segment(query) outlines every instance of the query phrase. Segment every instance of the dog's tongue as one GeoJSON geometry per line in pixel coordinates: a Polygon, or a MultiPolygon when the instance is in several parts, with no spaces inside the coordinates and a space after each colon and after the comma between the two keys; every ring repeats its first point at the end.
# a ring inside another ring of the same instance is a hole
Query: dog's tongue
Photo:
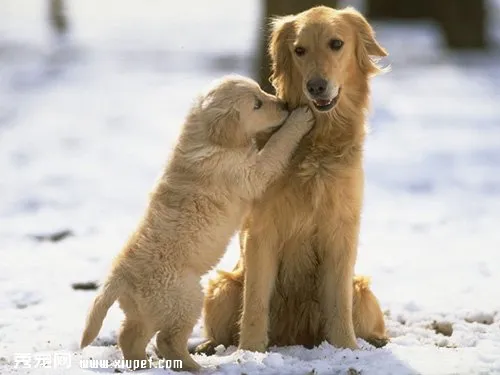
{"type": "Polygon", "coordinates": [[[331,102],[327,100],[315,100],[315,103],[319,106],[325,106],[329,104],[331,102]]]}

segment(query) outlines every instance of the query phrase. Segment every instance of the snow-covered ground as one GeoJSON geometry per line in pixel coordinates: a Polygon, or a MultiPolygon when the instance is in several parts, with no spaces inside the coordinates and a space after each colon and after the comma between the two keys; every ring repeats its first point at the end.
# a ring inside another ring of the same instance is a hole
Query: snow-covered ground
{"type": "MultiPolygon", "coordinates": [[[[0,374],[56,373],[65,374],[113,373],[113,369],[84,370],[79,367],[80,358],[119,359],[121,354],[114,344],[122,314],[115,305],[109,313],[97,343],[81,352],[78,344],[85,316],[95,292],[72,290],[72,282],[102,281],[111,262],[145,207],[147,194],[174,144],[180,125],[194,95],[212,79],[229,72],[248,74],[257,34],[259,2],[234,0],[170,2],[155,0],[70,0],[71,36],[64,44],[56,44],[46,27],[44,0],[0,0],[0,374]],[[37,356],[52,355],[54,351],[71,352],[72,367],[45,369],[35,368],[37,356]],[[39,242],[31,236],[67,229],[75,234],[60,242],[39,242]],[[21,353],[30,356],[32,369],[14,366],[21,353]]],[[[500,121],[500,53],[497,49],[487,54],[448,54],[439,48],[440,38],[432,25],[420,24],[413,26],[375,24],[380,42],[391,52],[392,73],[373,79],[372,131],[366,145],[366,196],[357,271],[372,276],[373,288],[386,312],[391,344],[380,350],[363,343],[362,351],[338,350],[326,344],[310,351],[299,347],[273,348],[264,355],[224,348],[214,357],[196,357],[209,374],[500,374],[500,121]],[[452,323],[451,337],[434,332],[432,321],[452,323]]],[[[220,265],[230,269],[239,255],[234,241],[220,265]]],[[[499,1],[488,11],[494,23],[499,23],[499,1]]],[[[164,374],[165,370],[148,370],[152,374],[164,374]]],[[[192,338],[200,337],[199,325],[192,338]]]]}

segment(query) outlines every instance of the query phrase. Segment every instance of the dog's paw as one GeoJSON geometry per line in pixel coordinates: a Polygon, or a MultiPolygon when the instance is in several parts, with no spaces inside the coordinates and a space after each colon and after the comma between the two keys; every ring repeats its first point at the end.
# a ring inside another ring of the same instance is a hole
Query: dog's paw
{"type": "Polygon", "coordinates": [[[331,337],[327,337],[327,341],[332,345],[338,348],[349,349],[354,350],[358,350],[359,348],[356,341],[354,336],[350,336],[344,335],[346,336],[336,335],[332,335],[331,337]]]}
{"type": "Polygon", "coordinates": [[[377,348],[381,348],[385,346],[389,343],[389,338],[387,337],[371,337],[373,338],[368,338],[364,340],[368,342],[368,343],[377,348]]]}
{"type": "Polygon", "coordinates": [[[267,348],[267,343],[265,342],[241,342],[238,347],[239,350],[244,350],[263,353],[266,352],[267,348]]]}

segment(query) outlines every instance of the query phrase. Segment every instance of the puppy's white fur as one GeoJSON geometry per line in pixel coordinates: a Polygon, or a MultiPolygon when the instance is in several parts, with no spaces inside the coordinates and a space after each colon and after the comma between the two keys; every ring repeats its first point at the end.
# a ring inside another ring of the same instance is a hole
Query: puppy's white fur
{"type": "Polygon", "coordinates": [[[146,360],[145,346],[158,330],[157,347],[158,354],[170,360],[179,359],[183,361],[183,370],[196,370],[200,367],[190,356],[187,350],[187,340],[201,312],[203,296],[199,278],[217,264],[234,232],[238,229],[251,202],[262,194],[270,183],[283,173],[299,141],[312,128],[313,116],[307,107],[296,110],[287,119],[288,113],[277,98],[263,92],[253,80],[231,75],[218,82],[204,95],[200,97],[190,111],[171,159],[151,195],[149,205],[139,225],[115,261],[111,273],[95,301],[89,314],[81,342],[82,348],[90,344],[98,334],[108,309],[117,299],[126,316],[118,341],[126,360],[146,360]],[[264,148],[259,151],[254,144],[254,138],[257,133],[280,125],[286,120],[285,124],[272,136],[264,148]]]}

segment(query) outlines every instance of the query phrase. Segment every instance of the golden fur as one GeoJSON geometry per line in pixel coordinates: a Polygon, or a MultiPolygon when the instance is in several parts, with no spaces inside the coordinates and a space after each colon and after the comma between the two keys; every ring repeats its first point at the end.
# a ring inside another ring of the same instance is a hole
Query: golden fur
{"type": "MultiPolygon", "coordinates": [[[[238,345],[240,330],[240,323],[244,278],[244,271],[239,262],[232,272],[218,271],[218,277],[209,281],[209,285],[204,302],[204,321],[206,336],[210,339],[195,348],[196,352],[210,355],[215,353],[215,348],[221,344],[225,346],[238,345]]],[[[369,279],[362,276],[355,276],[353,282],[353,322],[356,336],[362,338],[376,347],[381,347],[387,344],[388,340],[386,333],[383,313],[375,296],[369,287],[369,279]]],[[[311,345],[296,339],[295,344],[311,345]]],[[[286,319],[292,319],[295,317],[291,316],[286,319]]]]}
{"type": "Polygon", "coordinates": [[[189,355],[186,343],[201,312],[203,297],[199,278],[214,267],[224,252],[231,237],[238,228],[252,200],[261,195],[268,185],[283,173],[295,148],[302,137],[312,128],[313,113],[306,107],[295,110],[262,150],[258,150],[254,141],[256,133],[282,124],[288,116],[283,104],[274,96],[264,93],[253,80],[232,76],[224,79],[198,100],[191,110],[169,163],[151,195],[149,205],[141,222],[115,261],[110,275],[96,298],[89,314],[81,342],[82,348],[90,344],[98,334],[107,311],[117,298],[126,316],[118,340],[125,359],[146,360],[145,346],[157,331],[157,352],[167,359],[183,360],[183,370],[196,370],[200,367],[189,355]]]}
{"type": "Polygon", "coordinates": [[[302,139],[286,173],[268,188],[261,199],[256,200],[242,228],[240,239],[242,254],[233,272],[220,273],[218,278],[211,282],[204,304],[205,328],[209,341],[198,347],[197,351],[208,351],[216,344],[239,344],[240,349],[264,351],[269,345],[301,345],[312,347],[325,340],[338,347],[357,349],[356,335],[378,346],[387,343],[383,315],[377,300],[370,290],[367,279],[354,276],[362,204],[364,172],[362,162],[366,114],[369,104],[369,78],[380,70],[369,56],[387,56],[385,50],[376,42],[373,30],[361,14],[351,8],[340,10],[319,6],[298,14],[274,19],[269,48],[274,70],[271,79],[279,97],[287,102],[292,109],[300,105],[310,105],[314,109],[316,124],[312,131],[302,139]],[[324,83],[322,88],[310,86],[319,81],[324,83]]]}

